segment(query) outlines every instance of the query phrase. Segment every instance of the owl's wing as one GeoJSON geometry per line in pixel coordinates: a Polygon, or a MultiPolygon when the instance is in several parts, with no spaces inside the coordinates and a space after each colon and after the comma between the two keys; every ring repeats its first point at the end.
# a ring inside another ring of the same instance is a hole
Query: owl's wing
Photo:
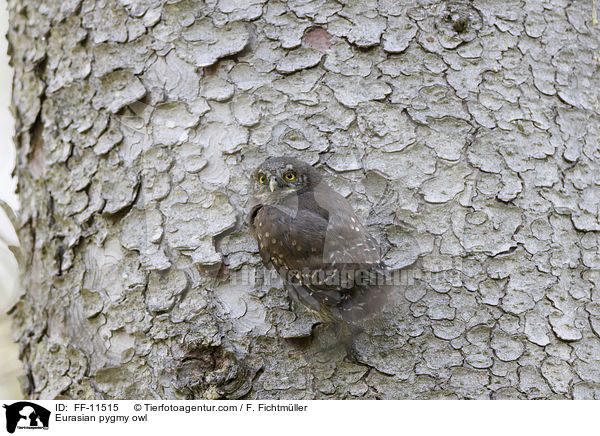
{"type": "MultiPolygon", "coordinates": [[[[308,290],[310,296],[329,308],[334,317],[341,318],[347,321],[353,321],[363,318],[380,309],[386,300],[389,289],[380,280],[386,272],[381,262],[381,255],[378,242],[359,221],[348,201],[342,196],[323,183],[317,186],[313,193],[316,203],[328,214],[328,223],[322,251],[322,268],[336,273],[340,281],[324,282],[312,280],[303,282],[304,288],[308,290]],[[369,277],[368,282],[355,282],[360,278],[369,277]]],[[[317,264],[313,263],[313,268],[317,269],[317,264]]]]}
{"type": "Polygon", "coordinates": [[[324,262],[334,265],[377,265],[380,261],[380,252],[378,243],[369,233],[355,215],[351,206],[347,200],[324,183],[320,183],[314,191],[315,202],[328,212],[328,225],[324,243],[323,256],[324,262]]]}

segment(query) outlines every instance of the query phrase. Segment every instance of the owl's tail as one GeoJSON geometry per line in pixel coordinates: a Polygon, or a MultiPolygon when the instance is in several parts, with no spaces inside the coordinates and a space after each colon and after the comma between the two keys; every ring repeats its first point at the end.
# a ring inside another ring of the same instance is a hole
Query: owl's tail
{"type": "Polygon", "coordinates": [[[358,321],[369,317],[379,312],[384,306],[388,298],[392,285],[386,282],[386,271],[377,271],[378,281],[365,283],[358,283],[345,294],[342,299],[332,310],[334,316],[348,322],[358,321]]]}
{"type": "Polygon", "coordinates": [[[285,282],[285,286],[291,298],[297,302],[301,303],[316,314],[320,320],[329,321],[342,320],[348,322],[352,322],[364,319],[380,311],[386,302],[389,292],[392,288],[387,271],[380,266],[367,268],[346,268],[344,276],[351,277],[348,281],[333,284],[321,283],[316,283],[306,280],[302,283],[285,282]]]}

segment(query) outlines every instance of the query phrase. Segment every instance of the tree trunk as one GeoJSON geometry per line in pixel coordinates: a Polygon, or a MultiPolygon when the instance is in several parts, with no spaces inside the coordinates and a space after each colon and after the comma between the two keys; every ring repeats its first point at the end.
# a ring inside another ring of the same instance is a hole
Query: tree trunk
{"type": "Polygon", "coordinates": [[[9,0],[11,23],[9,34],[14,78],[18,187],[22,206],[17,223],[24,293],[10,312],[26,373],[21,382],[27,398],[248,398],[253,399],[374,398],[600,398],[600,154],[599,67],[600,33],[594,1],[348,1],[275,1],[9,0]],[[344,327],[316,323],[308,313],[291,305],[279,282],[264,271],[244,221],[253,167],[270,155],[293,155],[320,167],[336,190],[347,196],[365,223],[386,247],[385,262],[403,273],[383,314],[344,333],[344,327]]]}

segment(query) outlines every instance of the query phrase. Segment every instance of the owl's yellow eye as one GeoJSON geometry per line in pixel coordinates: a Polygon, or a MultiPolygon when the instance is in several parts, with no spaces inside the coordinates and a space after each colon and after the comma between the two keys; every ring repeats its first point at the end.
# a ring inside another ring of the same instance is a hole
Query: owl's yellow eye
{"type": "Polygon", "coordinates": [[[296,176],[296,175],[293,171],[289,171],[284,175],[285,179],[290,181],[295,180],[296,176]]]}
{"type": "Polygon", "coordinates": [[[258,175],[258,182],[262,184],[265,184],[266,182],[266,176],[262,173],[258,175]]]}

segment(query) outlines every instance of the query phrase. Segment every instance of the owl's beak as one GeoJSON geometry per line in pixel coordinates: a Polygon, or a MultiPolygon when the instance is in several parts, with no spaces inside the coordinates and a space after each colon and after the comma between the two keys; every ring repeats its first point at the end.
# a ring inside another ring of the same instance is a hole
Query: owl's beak
{"type": "Polygon", "coordinates": [[[274,177],[272,178],[271,178],[269,183],[269,187],[272,193],[276,189],[278,185],[277,181],[274,177]]]}

